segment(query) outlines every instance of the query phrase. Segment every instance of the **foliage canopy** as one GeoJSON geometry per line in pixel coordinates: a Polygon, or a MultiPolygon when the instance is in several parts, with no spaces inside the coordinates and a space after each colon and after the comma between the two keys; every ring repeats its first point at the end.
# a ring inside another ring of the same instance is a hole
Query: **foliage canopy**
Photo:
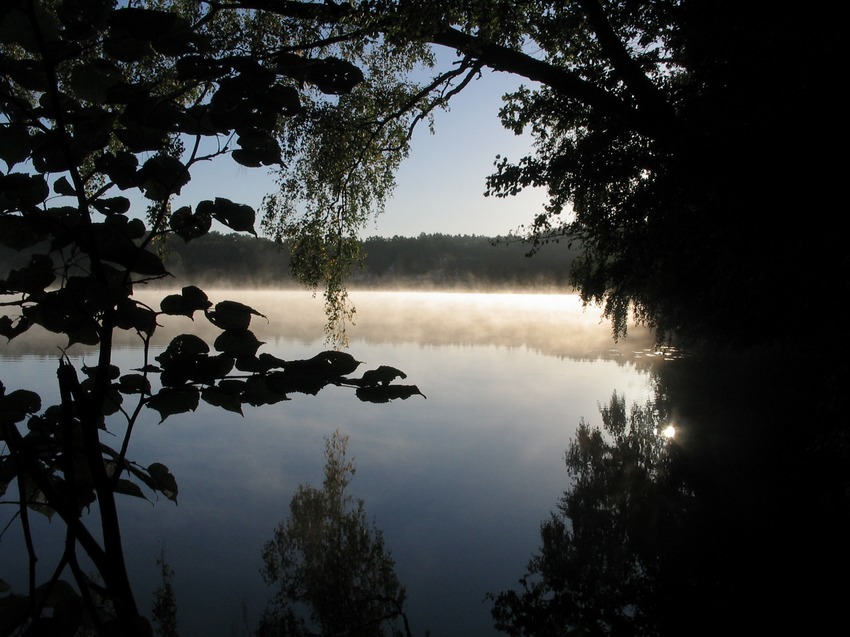
{"type": "Polygon", "coordinates": [[[108,0],[11,0],[0,5],[0,154],[0,243],[20,252],[20,262],[0,278],[0,336],[23,339],[32,328],[63,336],[58,365],[59,405],[44,406],[36,390],[0,386],[0,493],[15,490],[13,520],[19,521],[26,544],[28,591],[0,598],[3,633],[73,634],[80,626],[102,634],[149,635],[148,622],[139,615],[123,555],[117,497],[147,498],[146,491],[176,502],[179,488],[175,476],[161,462],[139,464],[128,457],[132,432],[145,413],[157,413],[159,421],[197,409],[201,403],[239,414],[246,408],[279,403],[294,393],[315,394],[328,384],[347,385],[364,401],[383,402],[420,393],[415,387],[394,384],[377,368],[379,378],[349,379],[361,363],[348,353],[328,350],[306,360],[287,361],[259,351],[262,345],[249,328],[261,312],[233,300],[211,301],[201,289],[187,284],[152,307],[134,297],[137,287],[169,277],[157,249],[167,237],[188,242],[208,233],[214,219],[235,232],[255,233],[255,210],[219,196],[174,210],[170,202],[190,180],[195,165],[227,155],[245,167],[282,165],[286,157],[277,138],[286,120],[303,111],[310,90],[335,96],[348,93],[363,78],[358,68],[338,58],[298,55],[281,47],[261,50],[251,45],[251,35],[264,32],[256,16],[178,0],[118,4],[108,0]],[[65,547],[57,564],[47,576],[37,568],[39,553],[30,525],[30,511],[59,519],[66,530],[65,547]],[[155,357],[150,350],[158,326],[166,316],[202,317],[221,331],[211,344],[192,334],[178,335],[155,357]],[[112,361],[115,331],[135,332],[142,344],[139,367],[123,371],[112,361]],[[70,357],[81,346],[94,348],[96,363],[77,368],[70,357]],[[146,201],[146,212],[131,218],[134,202],[146,201]],[[75,588],[61,579],[70,572],[75,588]]]}
{"type": "MultiPolygon", "coordinates": [[[[673,336],[722,344],[772,340],[783,332],[774,310],[789,290],[807,290],[819,300],[846,288],[846,258],[828,222],[787,223],[808,209],[818,216],[830,209],[829,186],[836,169],[822,147],[829,134],[832,64],[836,59],[835,18],[826,6],[795,12],[728,0],[572,0],[568,2],[484,0],[450,3],[378,0],[321,3],[247,0],[232,3],[320,29],[340,48],[360,56],[350,45],[376,42],[392,57],[403,47],[426,44],[455,52],[455,60],[432,72],[433,80],[395,100],[371,102],[377,110],[362,122],[370,132],[391,121],[414,125],[474,80],[483,68],[513,74],[529,82],[505,99],[501,120],[510,130],[531,132],[535,144],[530,155],[517,159],[498,157],[486,193],[502,198],[534,185],[548,189],[549,202],[520,233],[535,249],[562,236],[582,252],[571,268],[571,279],[586,302],[602,304],[617,336],[623,336],[632,317],[657,329],[659,338],[673,336]]],[[[345,134],[360,150],[356,160],[372,161],[400,149],[360,130],[345,134]]],[[[352,190],[349,197],[345,188],[333,194],[365,205],[373,194],[378,202],[387,190],[352,190]]],[[[782,307],[785,319],[810,326],[808,309],[790,303],[782,307]]],[[[363,90],[374,91],[390,78],[365,67],[363,90]]],[[[352,256],[340,247],[326,262],[352,256]]],[[[830,334],[840,326],[829,320],[830,334]]]]}

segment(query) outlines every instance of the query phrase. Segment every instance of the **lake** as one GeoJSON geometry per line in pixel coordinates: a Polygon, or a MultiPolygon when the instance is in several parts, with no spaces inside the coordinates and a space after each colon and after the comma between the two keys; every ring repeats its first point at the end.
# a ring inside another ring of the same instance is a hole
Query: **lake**
{"type": "MultiPolygon", "coordinates": [[[[640,402],[652,392],[647,371],[634,363],[652,343],[643,331],[616,345],[595,309],[584,311],[574,295],[354,292],[356,324],[348,328],[349,350],[367,369],[384,363],[403,370],[424,395],[386,404],[361,403],[350,388],[327,387],[314,397],[299,395],[273,406],[246,409],[244,417],[203,405],[193,414],[171,417],[160,425],[154,411],[135,430],[130,457],[145,465],[155,461],[167,464],[179,482],[178,506],[161,498],[155,505],[129,498],[123,500],[123,533],[140,603],[146,603],[158,582],[155,559],[163,550],[174,571],[180,626],[186,635],[226,635],[243,633],[243,606],[254,620],[271,592],[259,577],[260,550],[278,522],[287,516],[290,497],[299,483],[321,484],[324,438],[337,429],[350,436],[349,452],[358,467],[350,492],[364,501],[396,562],[397,574],[406,587],[413,632],[447,636],[495,634],[485,594],[512,587],[539,543],[538,527],[569,483],[562,456],[579,421],[598,419],[598,408],[615,389],[640,402]]],[[[267,315],[268,321],[255,318],[251,328],[265,344],[261,350],[286,359],[307,358],[324,349],[322,301],[306,292],[206,291],[212,300],[236,299],[267,315]]],[[[28,347],[26,335],[2,350],[3,380],[9,390],[46,384],[41,397],[53,395],[58,337],[49,336],[28,347]]],[[[178,332],[199,330],[206,321],[175,318],[157,332],[155,339],[160,350],[178,332]]],[[[132,337],[122,340],[115,358],[124,371],[142,363],[132,337]]],[[[11,537],[2,543],[4,554],[16,543],[11,537]]]]}
{"type": "MultiPolygon", "coordinates": [[[[424,395],[382,404],[359,402],[351,388],[328,386],[316,396],[297,395],[273,406],[245,408],[244,417],[203,405],[196,412],[163,421],[150,410],[136,429],[129,457],[140,463],[163,462],[179,483],[178,503],[123,498],[121,514],[126,551],[139,603],[146,608],[159,579],[156,558],[163,552],[173,570],[181,635],[248,635],[271,593],[259,576],[260,549],[287,514],[290,500],[298,484],[322,485],[324,439],[337,430],[349,436],[349,453],[358,468],[350,489],[382,532],[408,594],[407,610],[414,634],[448,637],[496,635],[485,595],[514,587],[540,542],[539,527],[570,483],[563,456],[580,421],[599,424],[599,409],[615,391],[640,404],[654,395],[654,370],[663,365],[646,330],[633,329],[627,339],[616,344],[596,308],[583,309],[575,295],[352,291],[357,323],[348,329],[350,353],[363,362],[360,371],[383,364],[401,368],[424,395]]],[[[771,547],[756,564],[772,564],[773,542],[793,542],[807,522],[817,523],[820,538],[832,538],[834,518],[811,518],[822,511],[807,511],[797,524],[782,513],[782,531],[765,535],[765,528],[776,529],[775,491],[780,489],[786,504],[804,502],[817,475],[813,463],[791,467],[792,456],[771,454],[769,463],[753,462],[752,448],[775,445],[767,435],[744,446],[717,441],[734,429],[727,416],[739,408],[723,401],[722,428],[697,428],[698,414],[683,407],[681,448],[691,454],[696,482],[708,475],[707,467],[722,468],[720,479],[711,478],[717,506],[707,518],[716,521],[711,539],[690,538],[696,551],[738,564],[762,545],[771,547]],[[785,478],[775,482],[778,465],[785,478]],[[759,520],[750,532],[748,518],[759,520]]],[[[324,349],[322,300],[305,292],[206,290],[212,302],[229,299],[247,303],[269,319],[255,318],[251,328],[265,344],[261,350],[287,360],[307,358],[324,349]]],[[[8,389],[41,387],[45,405],[54,400],[58,337],[29,338],[29,334],[0,349],[3,382],[8,389]]],[[[2,577],[20,591],[25,585],[25,558],[16,524],[2,536],[2,577]]],[[[61,550],[62,526],[39,519],[38,538],[43,578],[61,550]]],[[[205,321],[174,318],[157,331],[154,355],[177,333],[203,331],[205,321]]],[[[124,371],[141,365],[139,346],[129,337],[120,339],[115,358],[124,371]]],[[[718,394],[733,400],[728,386],[710,387],[702,382],[693,384],[717,392],[694,403],[712,413],[718,394]]],[[[711,381],[741,386],[728,366],[711,381]]],[[[72,361],[93,363],[90,353],[70,349],[72,361]]],[[[820,547],[799,563],[822,557],[820,547]]],[[[746,588],[766,581],[753,575],[746,588]]],[[[792,568],[786,554],[781,574],[792,568]]],[[[4,526],[13,510],[2,510],[4,526]]],[[[759,400],[749,392],[742,402],[759,400]]]]}

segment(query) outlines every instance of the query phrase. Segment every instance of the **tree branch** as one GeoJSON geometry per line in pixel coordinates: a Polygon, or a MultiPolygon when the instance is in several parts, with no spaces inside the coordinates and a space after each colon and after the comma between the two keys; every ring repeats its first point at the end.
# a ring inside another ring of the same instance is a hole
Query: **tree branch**
{"type": "Polygon", "coordinates": [[[598,0],[580,0],[592,28],[602,49],[623,82],[628,87],[638,103],[638,107],[642,112],[657,118],[666,117],[673,118],[673,109],[656,86],[630,55],[619,36],[615,32],[602,7],[598,0]]]}
{"type": "MultiPolygon", "coordinates": [[[[573,99],[617,120],[641,134],[656,138],[662,135],[668,129],[673,112],[652,83],[630,57],[612,29],[600,6],[594,0],[590,0],[583,5],[603,47],[625,82],[643,108],[634,108],[615,95],[587,81],[577,74],[519,51],[452,28],[425,36],[425,41],[431,44],[451,48],[475,60],[483,67],[520,76],[543,85],[568,98],[573,99]]],[[[375,24],[374,31],[382,31],[380,21],[346,4],[299,2],[280,0],[238,0],[212,5],[219,9],[253,9],[295,19],[310,20],[325,24],[356,23],[358,19],[368,18],[375,24]]]]}

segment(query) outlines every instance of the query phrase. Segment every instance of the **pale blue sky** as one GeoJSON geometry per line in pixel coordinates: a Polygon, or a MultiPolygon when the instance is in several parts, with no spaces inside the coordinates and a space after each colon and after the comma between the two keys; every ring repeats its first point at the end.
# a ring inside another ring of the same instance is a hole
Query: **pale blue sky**
{"type": "Polygon", "coordinates": [[[541,208],[545,198],[542,191],[529,191],[508,199],[483,196],[486,176],[492,173],[494,158],[499,154],[516,161],[527,152],[530,142],[527,137],[519,137],[501,127],[498,117],[502,94],[518,85],[516,78],[502,73],[485,72],[481,78],[453,99],[450,111],[437,113],[435,134],[431,135],[425,127],[415,133],[410,156],[402,166],[397,176],[398,185],[394,197],[387,204],[386,211],[377,221],[371,234],[414,236],[422,232],[430,233],[499,235],[515,229],[518,225],[529,222],[541,208]]]}
{"type": "MultiPolygon", "coordinates": [[[[387,202],[386,211],[364,230],[363,236],[416,236],[421,233],[503,235],[530,221],[542,207],[544,193],[531,191],[506,200],[483,196],[486,176],[492,172],[494,159],[497,153],[517,161],[529,148],[529,138],[516,136],[502,127],[498,118],[502,95],[519,84],[516,77],[501,73],[485,71],[480,78],[453,99],[450,111],[436,113],[436,132],[432,136],[424,124],[415,133],[410,154],[397,175],[398,184],[393,197],[387,202]]],[[[221,196],[259,208],[263,195],[274,190],[274,178],[264,169],[249,169],[227,160],[219,160],[193,171],[193,179],[177,200],[193,206],[198,200],[221,196]]]]}

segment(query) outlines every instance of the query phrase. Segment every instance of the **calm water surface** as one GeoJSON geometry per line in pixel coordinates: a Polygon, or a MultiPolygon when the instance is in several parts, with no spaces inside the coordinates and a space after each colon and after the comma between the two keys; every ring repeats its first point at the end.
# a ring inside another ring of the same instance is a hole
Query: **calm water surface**
{"type": "MultiPolygon", "coordinates": [[[[125,497],[122,513],[125,542],[139,600],[144,607],[159,580],[155,559],[163,550],[174,572],[181,635],[240,635],[256,620],[270,593],[259,576],[260,548],[287,513],[289,501],[298,483],[322,484],[323,439],[337,429],[350,436],[349,452],[358,467],[350,492],[364,501],[394,558],[399,578],[407,586],[409,615],[414,633],[445,637],[495,634],[485,594],[513,587],[539,543],[538,527],[569,483],[562,456],[579,421],[599,422],[598,408],[615,390],[641,403],[652,393],[644,361],[651,343],[647,333],[636,331],[624,342],[614,343],[597,309],[584,310],[572,295],[352,292],[357,324],[349,328],[350,352],[363,363],[359,371],[385,364],[403,369],[425,395],[381,405],[360,402],[350,388],[326,387],[316,397],[299,395],[271,407],[247,408],[243,417],[203,405],[193,414],[172,417],[159,425],[157,414],[148,411],[134,434],[130,457],[145,466],[155,461],[167,464],[179,482],[178,506],[163,499],[152,503],[125,497]]],[[[251,324],[265,351],[285,359],[307,358],[324,349],[322,301],[304,292],[206,291],[213,302],[229,299],[247,303],[268,317],[251,324]]],[[[24,338],[2,348],[2,380],[8,389],[43,386],[45,404],[54,399],[58,337],[24,338]]],[[[20,537],[11,529],[0,544],[4,579],[24,587],[20,537]]],[[[202,330],[205,321],[176,318],[157,332],[157,352],[177,333],[202,330]]],[[[40,524],[42,568],[51,564],[51,541],[58,551],[61,525],[40,524]]],[[[115,361],[126,371],[141,364],[139,346],[129,337],[121,341],[115,361]]],[[[76,359],[93,363],[92,354],[79,351],[76,359]]]]}

